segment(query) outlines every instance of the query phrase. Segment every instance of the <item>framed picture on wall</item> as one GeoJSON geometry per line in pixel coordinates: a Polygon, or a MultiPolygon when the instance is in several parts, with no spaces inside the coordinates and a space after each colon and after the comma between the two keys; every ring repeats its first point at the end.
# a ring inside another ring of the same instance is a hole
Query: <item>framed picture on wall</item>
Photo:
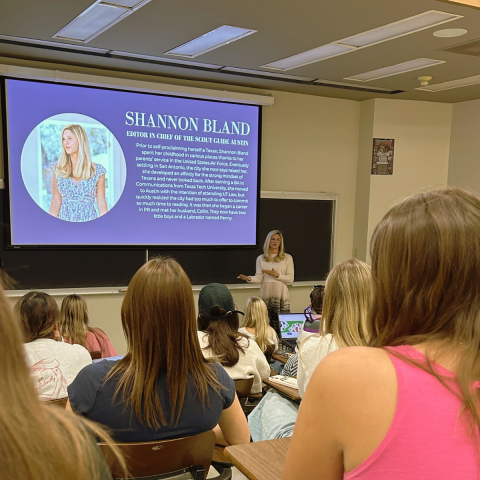
{"type": "Polygon", "coordinates": [[[394,148],[395,139],[388,139],[374,138],[373,141],[372,167],[371,174],[374,175],[393,175],[394,148]]]}

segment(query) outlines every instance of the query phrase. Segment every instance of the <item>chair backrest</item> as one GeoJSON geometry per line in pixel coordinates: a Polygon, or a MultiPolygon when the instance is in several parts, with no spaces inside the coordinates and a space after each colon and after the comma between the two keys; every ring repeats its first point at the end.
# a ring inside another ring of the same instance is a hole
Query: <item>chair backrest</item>
{"type": "Polygon", "coordinates": [[[65,409],[68,399],[68,397],[60,398],[60,399],[45,401],[46,405],[47,404],[59,407],[65,409]]]}
{"type": "MultiPolygon", "coordinates": [[[[207,472],[212,461],[215,444],[215,433],[211,430],[194,436],[171,440],[162,440],[149,442],[127,443],[116,443],[126,461],[129,472],[134,477],[142,477],[169,473],[174,472],[197,465],[203,466],[207,472]]],[[[107,444],[99,443],[100,448],[106,460],[113,478],[124,478],[121,468],[107,444]]]]}
{"type": "Polygon", "coordinates": [[[94,352],[90,352],[90,353],[92,360],[99,359],[101,359],[101,352],[99,351],[92,351],[94,352]]]}
{"type": "Polygon", "coordinates": [[[234,380],[236,391],[238,397],[246,397],[249,395],[252,388],[254,379],[252,375],[252,377],[247,379],[234,380]]]}

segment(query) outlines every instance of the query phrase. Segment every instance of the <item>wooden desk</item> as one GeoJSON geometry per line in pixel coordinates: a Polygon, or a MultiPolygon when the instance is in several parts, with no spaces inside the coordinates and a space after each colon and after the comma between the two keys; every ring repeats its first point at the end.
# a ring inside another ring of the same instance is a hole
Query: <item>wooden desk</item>
{"type": "Polygon", "coordinates": [[[273,360],[274,359],[281,362],[281,363],[286,364],[287,360],[288,362],[289,357],[286,357],[280,354],[275,353],[273,356],[273,360]]]}
{"type": "Polygon", "coordinates": [[[249,480],[266,480],[281,479],[283,472],[284,464],[291,439],[290,437],[239,445],[231,446],[225,448],[225,455],[249,480]]]}
{"type": "Polygon", "coordinates": [[[272,388],[276,389],[280,393],[287,397],[287,398],[296,402],[300,404],[301,398],[298,389],[296,389],[279,384],[275,382],[271,382],[268,378],[265,378],[261,381],[272,388]]]}

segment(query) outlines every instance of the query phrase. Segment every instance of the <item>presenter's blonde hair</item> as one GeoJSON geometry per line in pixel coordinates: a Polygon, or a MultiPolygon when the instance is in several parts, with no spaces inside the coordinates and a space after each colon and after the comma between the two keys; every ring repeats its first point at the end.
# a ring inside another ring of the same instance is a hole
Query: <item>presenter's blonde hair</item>
{"type": "Polygon", "coordinates": [[[244,327],[255,329],[255,341],[264,353],[269,345],[272,345],[272,339],[276,339],[276,333],[269,323],[268,311],[265,302],[259,297],[254,296],[248,299],[246,305],[244,327]]]}
{"type": "Polygon", "coordinates": [[[351,259],[342,262],[335,266],[327,277],[323,302],[322,317],[324,324],[324,330],[323,335],[332,334],[339,348],[350,346],[364,346],[368,344],[369,336],[368,311],[372,302],[373,292],[371,272],[370,266],[358,259],[351,259]]]}
{"type": "Polygon", "coordinates": [[[283,235],[280,230],[272,230],[267,236],[265,241],[263,251],[264,249],[264,257],[267,262],[280,262],[284,260],[286,256],[284,249],[284,240],[283,235]],[[280,236],[280,242],[279,251],[277,255],[275,256],[271,254],[269,249],[271,237],[276,234],[280,236]]]}
{"type": "Polygon", "coordinates": [[[65,150],[62,144],[62,153],[55,166],[55,172],[58,177],[67,178],[72,177],[78,180],[87,180],[93,177],[95,173],[95,167],[92,163],[88,137],[84,128],[77,124],[70,124],[63,128],[62,133],[62,140],[65,131],[70,130],[76,137],[78,141],[78,161],[74,170],[73,167],[70,156],[65,150]]]}
{"type": "Polygon", "coordinates": [[[96,445],[96,438],[109,443],[118,460],[126,472],[125,464],[117,449],[111,445],[112,441],[100,426],[77,415],[54,406],[50,406],[40,401],[25,360],[20,323],[14,317],[12,309],[0,286],[0,451],[1,465],[0,478],[12,480],[100,480],[104,478],[106,467],[96,445]]]}

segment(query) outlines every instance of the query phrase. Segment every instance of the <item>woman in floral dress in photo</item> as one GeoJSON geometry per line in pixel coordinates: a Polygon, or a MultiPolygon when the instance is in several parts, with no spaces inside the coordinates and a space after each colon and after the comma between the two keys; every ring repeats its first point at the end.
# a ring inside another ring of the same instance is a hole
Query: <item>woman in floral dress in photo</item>
{"type": "Polygon", "coordinates": [[[105,180],[106,170],[104,166],[92,162],[88,138],[85,130],[81,125],[72,124],[65,127],[62,132],[62,144],[63,150],[59,159],[53,167],[54,173],[52,183],[52,199],[49,213],[54,216],[66,221],[75,222],[84,222],[96,219],[108,211],[105,196],[105,180]],[[97,201],[98,215],[95,207],[95,199],[97,201]]]}

